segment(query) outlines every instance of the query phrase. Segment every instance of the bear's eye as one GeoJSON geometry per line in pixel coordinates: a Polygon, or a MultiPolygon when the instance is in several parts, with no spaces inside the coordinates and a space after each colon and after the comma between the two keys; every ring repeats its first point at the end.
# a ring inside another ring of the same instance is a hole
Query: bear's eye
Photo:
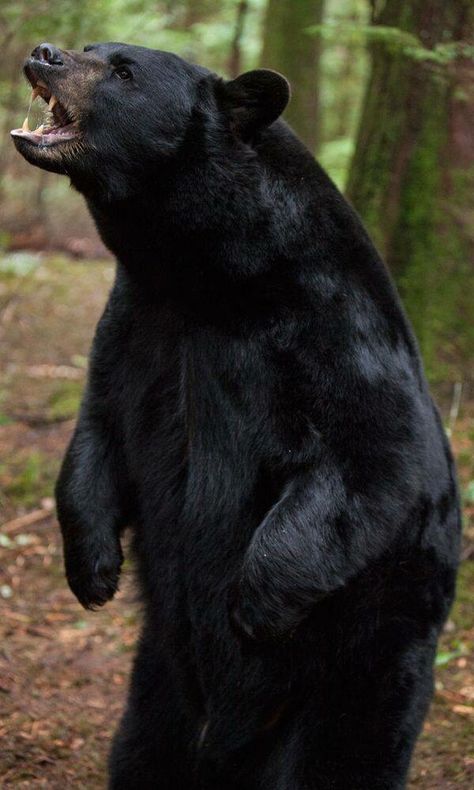
{"type": "Polygon", "coordinates": [[[125,66],[121,66],[114,70],[114,75],[118,77],[119,79],[124,80],[128,80],[132,78],[132,74],[129,68],[125,66]]]}

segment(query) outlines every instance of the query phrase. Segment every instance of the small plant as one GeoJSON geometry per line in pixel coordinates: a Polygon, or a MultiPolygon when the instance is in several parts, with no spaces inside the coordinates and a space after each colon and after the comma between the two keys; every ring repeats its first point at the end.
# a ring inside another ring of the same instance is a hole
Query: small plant
{"type": "Polygon", "coordinates": [[[474,503],[474,480],[471,480],[467,485],[464,491],[464,499],[465,503],[469,505],[473,505],[474,503]]]}
{"type": "Polygon", "coordinates": [[[35,449],[26,458],[16,461],[13,468],[4,464],[0,472],[2,480],[2,486],[5,497],[15,505],[20,505],[27,508],[37,505],[43,497],[50,496],[57,472],[58,461],[51,459],[35,449]]]}
{"type": "Polygon", "coordinates": [[[466,647],[463,643],[459,642],[454,642],[451,650],[439,651],[437,654],[435,663],[436,667],[441,667],[445,666],[453,660],[460,657],[464,656],[468,652],[466,647]]]}
{"type": "Polygon", "coordinates": [[[41,257],[40,255],[27,252],[16,252],[0,257],[0,273],[11,275],[18,277],[22,277],[26,276],[35,270],[41,262],[41,257]]]}

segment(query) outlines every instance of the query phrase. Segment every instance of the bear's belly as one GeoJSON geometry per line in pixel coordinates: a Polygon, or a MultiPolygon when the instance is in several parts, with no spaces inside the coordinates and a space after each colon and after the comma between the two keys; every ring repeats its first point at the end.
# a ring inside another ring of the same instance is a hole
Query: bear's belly
{"type": "Polygon", "coordinates": [[[190,425],[180,393],[168,385],[159,399],[143,398],[126,421],[130,427],[124,438],[125,454],[138,508],[138,516],[134,525],[135,549],[140,565],[140,578],[147,598],[166,598],[168,589],[177,589],[202,600],[204,609],[209,598],[220,597],[232,587],[246,548],[255,529],[279,495],[280,483],[277,475],[262,471],[264,465],[255,452],[251,432],[240,427],[240,431],[227,424],[229,414],[219,414],[217,409],[190,425]]]}

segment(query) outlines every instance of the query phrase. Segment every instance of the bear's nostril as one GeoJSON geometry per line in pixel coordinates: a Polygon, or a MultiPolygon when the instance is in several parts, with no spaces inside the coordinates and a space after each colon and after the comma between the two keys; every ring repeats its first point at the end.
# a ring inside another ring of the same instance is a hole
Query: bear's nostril
{"type": "Polygon", "coordinates": [[[63,65],[62,53],[59,49],[48,43],[43,43],[34,49],[31,54],[31,57],[36,60],[47,63],[50,65],[63,65]]]}

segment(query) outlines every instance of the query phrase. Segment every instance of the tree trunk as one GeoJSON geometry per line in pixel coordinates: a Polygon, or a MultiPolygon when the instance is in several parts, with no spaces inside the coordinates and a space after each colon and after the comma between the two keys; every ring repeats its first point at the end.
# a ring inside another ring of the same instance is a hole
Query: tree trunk
{"type": "Polygon", "coordinates": [[[245,20],[248,10],[248,0],[239,0],[237,8],[235,27],[231,45],[231,50],[228,67],[229,76],[233,78],[237,77],[241,69],[241,44],[245,20]]]}
{"type": "Polygon", "coordinates": [[[184,28],[188,28],[197,23],[204,21],[208,14],[213,12],[213,4],[208,0],[187,0],[185,8],[185,16],[183,26],[184,28]]]}
{"type": "Polygon", "coordinates": [[[292,84],[292,98],[284,117],[310,149],[315,152],[319,139],[319,63],[321,46],[319,38],[304,32],[308,27],[322,23],[324,0],[268,0],[264,29],[264,42],[260,66],[274,69],[284,74],[292,84]]]}
{"type": "Polygon", "coordinates": [[[474,86],[474,5],[471,0],[387,0],[374,19],[374,24],[397,28],[417,38],[414,46],[381,39],[373,45],[371,74],[363,108],[355,153],[348,182],[348,197],[362,216],[395,277],[418,336],[431,376],[445,377],[447,370],[441,363],[449,362],[451,372],[458,377],[464,363],[474,352],[474,330],[471,323],[474,306],[474,86]]]}

